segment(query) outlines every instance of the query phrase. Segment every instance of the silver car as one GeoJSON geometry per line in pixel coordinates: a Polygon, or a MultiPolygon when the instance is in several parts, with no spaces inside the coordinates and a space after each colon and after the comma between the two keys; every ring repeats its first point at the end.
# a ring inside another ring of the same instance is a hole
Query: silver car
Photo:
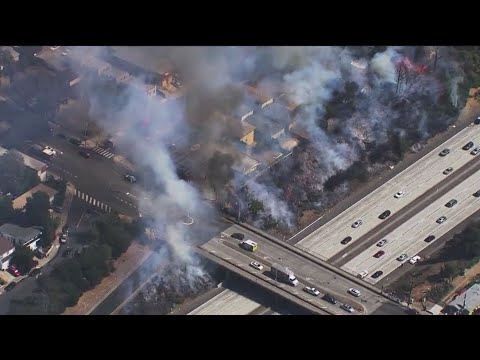
{"type": "Polygon", "coordinates": [[[351,289],[348,289],[348,293],[356,297],[360,297],[361,296],[361,292],[357,289],[353,288],[349,288],[351,289]]]}
{"type": "Polygon", "coordinates": [[[316,288],[312,287],[305,286],[304,291],[314,296],[318,296],[320,293],[316,288]]]}
{"type": "Polygon", "coordinates": [[[406,254],[401,254],[398,258],[397,256],[397,261],[403,261],[407,259],[408,257],[408,255],[406,254]]]}
{"type": "Polygon", "coordinates": [[[354,310],[351,306],[347,304],[343,304],[340,308],[350,313],[353,313],[354,311],[354,310]]]}
{"type": "Polygon", "coordinates": [[[354,228],[357,228],[363,224],[362,220],[358,220],[352,224],[353,229],[354,228]]]}
{"type": "Polygon", "coordinates": [[[376,246],[381,247],[383,247],[386,243],[387,245],[388,241],[387,239],[384,239],[380,241],[376,244],[376,246]]]}

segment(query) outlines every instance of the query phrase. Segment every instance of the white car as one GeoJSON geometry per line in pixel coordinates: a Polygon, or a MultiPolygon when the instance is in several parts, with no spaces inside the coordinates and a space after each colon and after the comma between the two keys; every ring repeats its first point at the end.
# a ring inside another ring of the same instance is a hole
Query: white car
{"type": "Polygon", "coordinates": [[[348,293],[356,297],[360,297],[361,296],[361,292],[357,289],[353,288],[349,288],[351,289],[348,289],[348,293]]]}
{"type": "Polygon", "coordinates": [[[473,155],[477,155],[480,151],[480,147],[477,147],[470,152],[472,156],[473,155]]]}
{"type": "Polygon", "coordinates": [[[360,272],[357,277],[361,278],[361,279],[365,278],[368,274],[368,271],[366,270],[361,272],[360,272]]]}
{"type": "Polygon", "coordinates": [[[361,225],[363,224],[362,220],[358,220],[351,225],[353,228],[357,228],[361,225]]]}
{"type": "Polygon", "coordinates": [[[380,241],[376,244],[376,246],[381,247],[383,247],[386,243],[387,245],[388,241],[387,239],[384,239],[380,241]]]}
{"type": "Polygon", "coordinates": [[[354,311],[354,310],[351,306],[347,304],[342,304],[340,308],[350,313],[353,313],[354,311]]]}
{"type": "Polygon", "coordinates": [[[414,264],[421,260],[421,257],[417,255],[417,256],[412,257],[409,261],[409,263],[413,265],[414,264]]]}
{"type": "Polygon", "coordinates": [[[254,261],[250,263],[250,266],[256,269],[261,271],[262,269],[263,271],[263,265],[262,265],[259,263],[255,261],[254,261]]]}
{"type": "Polygon", "coordinates": [[[68,238],[67,234],[63,233],[65,234],[62,234],[60,239],[60,243],[62,243],[62,244],[67,242],[67,238],[68,238]]]}
{"type": "Polygon", "coordinates": [[[304,291],[314,296],[318,296],[320,293],[316,288],[312,287],[305,286],[304,291]]]}
{"type": "Polygon", "coordinates": [[[53,51],[57,50],[57,49],[61,47],[59,46],[52,46],[49,48],[53,51]]]}
{"type": "Polygon", "coordinates": [[[397,256],[397,261],[403,261],[407,259],[408,257],[408,255],[406,254],[401,254],[398,258],[397,256]]]}
{"type": "Polygon", "coordinates": [[[398,192],[393,196],[396,198],[400,198],[404,196],[405,194],[405,192],[404,191],[400,191],[398,192]]]}

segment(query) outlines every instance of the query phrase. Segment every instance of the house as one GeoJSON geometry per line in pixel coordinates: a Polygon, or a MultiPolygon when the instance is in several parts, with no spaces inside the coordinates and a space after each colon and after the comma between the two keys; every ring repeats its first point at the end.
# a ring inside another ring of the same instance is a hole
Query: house
{"type": "Polygon", "coordinates": [[[1,270],[5,270],[9,267],[9,262],[15,250],[15,248],[11,241],[9,241],[6,237],[2,236],[0,236],[0,264],[1,270]]]}
{"type": "Polygon", "coordinates": [[[37,243],[41,238],[42,232],[41,228],[37,227],[21,227],[14,224],[7,223],[0,226],[0,236],[6,237],[14,246],[19,245],[24,246],[28,246],[32,251],[36,250],[38,246],[37,243]]]}
{"type": "Polygon", "coordinates": [[[23,209],[27,203],[27,199],[37,192],[43,192],[47,194],[49,198],[50,203],[54,200],[54,196],[59,192],[43,184],[38,184],[38,185],[13,200],[13,204],[12,204],[14,209],[23,209]]]}
{"type": "Polygon", "coordinates": [[[0,148],[0,156],[2,156],[8,152],[10,151],[11,152],[20,156],[23,160],[24,165],[36,171],[37,175],[39,178],[41,182],[45,182],[47,179],[47,173],[48,165],[44,163],[14,149],[12,150],[8,150],[1,147],[0,148]]]}
{"type": "Polygon", "coordinates": [[[242,128],[242,133],[240,139],[240,141],[244,143],[248,146],[250,146],[254,145],[254,134],[255,126],[254,126],[244,121],[241,122],[242,128]]]}
{"type": "Polygon", "coordinates": [[[463,293],[459,295],[452,301],[447,305],[443,311],[445,314],[454,315],[469,315],[473,314],[476,310],[480,309],[480,282],[473,285],[463,293]]]}
{"type": "Polygon", "coordinates": [[[253,158],[245,154],[241,153],[238,154],[238,159],[234,164],[232,167],[234,171],[236,171],[244,175],[248,175],[255,171],[258,167],[260,164],[260,162],[253,158]]]}

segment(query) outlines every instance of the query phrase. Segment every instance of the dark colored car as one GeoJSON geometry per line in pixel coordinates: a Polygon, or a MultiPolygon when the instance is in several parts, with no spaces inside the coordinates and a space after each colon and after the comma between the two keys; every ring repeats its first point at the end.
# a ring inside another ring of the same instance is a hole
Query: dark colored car
{"type": "Polygon", "coordinates": [[[475,197],[480,197],[480,190],[476,192],[472,195],[475,197]]]}
{"type": "Polygon", "coordinates": [[[65,248],[67,249],[63,252],[62,256],[65,257],[69,257],[73,252],[74,251],[70,248],[65,248]]]}
{"type": "Polygon", "coordinates": [[[445,156],[449,154],[450,152],[451,151],[447,148],[443,150],[442,150],[439,155],[441,156],[445,156]]]}
{"type": "Polygon", "coordinates": [[[385,254],[385,251],[381,250],[382,251],[379,251],[372,256],[375,258],[379,258],[385,254]]]}
{"type": "Polygon", "coordinates": [[[244,234],[238,233],[234,233],[230,236],[233,238],[241,241],[244,240],[244,236],[245,238],[244,234]]]}
{"type": "Polygon", "coordinates": [[[376,279],[377,278],[381,276],[382,274],[383,276],[383,271],[375,271],[377,272],[373,273],[371,277],[376,279]]]}
{"type": "Polygon", "coordinates": [[[464,150],[468,150],[471,149],[474,145],[475,144],[471,141],[469,142],[461,148],[464,150]]]}
{"type": "Polygon", "coordinates": [[[80,139],[75,138],[71,138],[70,137],[69,142],[75,145],[79,146],[83,143],[82,142],[80,139]]]}
{"type": "Polygon", "coordinates": [[[68,235],[69,231],[69,225],[66,225],[62,227],[62,231],[63,233],[67,233],[68,235]]]}
{"type": "Polygon", "coordinates": [[[341,244],[345,245],[349,243],[352,239],[352,237],[350,236],[348,236],[342,240],[341,243],[341,244]]]}
{"type": "Polygon", "coordinates": [[[459,202],[455,199],[453,199],[451,200],[445,204],[446,207],[451,208],[459,202]]]}
{"type": "Polygon", "coordinates": [[[454,170],[453,167],[450,167],[446,169],[443,173],[444,175],[448,175],[449,174],[454,170]]]}
{"type": "Polygon", "coordinates": [[[5,291],[9,291],[16,287],[17,283],[16,282],[12,282],[5,287],[5,291]]]}
{"type": "Polygon", "coordinates": [[[8,267],[8,271],[13,275],[16,277],[17,277],[21,276],[20,272],[18,270],[15,266],[11,265],[8,267]]]}
{"type": "Polygon", "coordinates": [[[137,180],[136,177],[130,174],[126,174],[125,176],[124,174],[124,179],[129,182],[132,183],[136,183],[137,180]]]}
{"type": "Polygon", "coordinates": [[[379,219],[383,219],[382,220],[387,218],[387,217],[391,215],[391,211],[390,210],[386,210],[386,211],[379,215],[379,219]]]}
{"type": "Polygon", "coordinates": [[[480,116],[478,117],[474,120],[474,123],[478,125],[480,124],[480,116]]]}
{"type": "Polygon", "coordinates": [[[337,302],[335,298],[329,294],[325,294],[322,298],[324,300],[330,303],[335,305],[336,303],[337,305],[337,302]]]}
{"type": "Polygon", "coordinates": [[[62,206],[54,205],[50,208],[53,208],[51,209],[58,213],[62,213],[63,209],[63,207],[62,206]]]}
{"type": "Polygon", "coordinates": [[[41,273],[41,269],[39,268],[35,268],[31,270],[29,274],[30,277],[33,277],[39,275],[41,273]]]}
{"type": "Polygon", "coordinates": [[[424,241],[428,243],[433,241],[435,238],[435,236],[433,235],[429,235],[424,241]]]}
{"type": "Polygon", "coordinates": [[[79,151],[79,155],[80,155],[85,158],[88,159],[92,156],[88,153],[84,151],[79,151]]]}

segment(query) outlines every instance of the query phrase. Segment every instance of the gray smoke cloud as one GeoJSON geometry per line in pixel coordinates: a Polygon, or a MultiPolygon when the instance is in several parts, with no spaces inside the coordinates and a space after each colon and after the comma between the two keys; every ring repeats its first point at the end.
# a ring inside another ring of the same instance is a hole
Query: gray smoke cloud
{"type": "MultiPolygon", "coordinates": [[[[166,147],[175,138],[187,138],[186,143],[218,143],[226,136],[238,136],[240,122],[231,122],[219,114],[231,115],[245,102],[246,98],[242,81],[255,80],[261,88],[284,94],[288,101],[299,105],[295,117],[296,123],[306,130],[316,151],[316,157],[321,165],[320,186],[330,177],[361,158],[365,142],[385,143],[388,139],[389,132],[406,133],[395,130],[401,118],[419,119],[418,124],[411,124],[413,129],[427,136],[429,124],[421,106],[409,103],[416,93],[434,98],[440,90],[434,77],[411,72],[399,95],[394,95],[396,67],[405,54],[412,52],[402,47],[387,47],[378,52],[373,49],[359,51],[346,47],[142,47],[141,51],[135,50],[150,67],[162,66],[176,72],[189,86],[185,98],[164,102],[150,98],[130,85],[114,102],[109,102],[96,90],[99,82],[91,78],[81,86],[87,86],[92,112],[107,127],[123,127],[123,146],[135,149],[133,156],[137,161],[154,169],[157,182],[163,185],[164,193],[157,196],[149,206],[158,209],[161,218],[174,223],[178,214],[189,212],[193,214],[203,211],[201,196],[194,187],[178,178],[172,161],[166,147]],[[319,125],[325,119],[333,122],[338,130],[335,134],[319,125]],[[340,110],[349,109],[345,114],[331,119],[333,112],[327,108],[333,104],[340,110]],[[402,101],[408,104],[409,114],[396,108],[395,104],[402,101]],[[147,120],[148,129],[142,131],[142,120],[147,120]],[[177,210],[163,214],[164,208],[177,210]],[[145,132],[148,132],[149,142],[145,142],[145,132]]],[[[272,217],[292,225],[292,212],[281,198],[281,192],[275,187],[253,180],[250,191],[261,200],[272,217]]],[[[456,101],[456,73],[453,68],[450,94],[452,101],[456,101]]],[[[89,53],[99,57],[105,50],[89,48],[89,53]]],[[[200,172],[205,171],[205,163],[195,162],[200,172]]],[[[142,86],[142,78],[135,83],[137,88],[142,86]]],[[[199,146],[200,153],[209,147],[199,146]]],[[[229,143],[222,143],[222,147],[229,147],[229,143]]],[[[446,66],[442,60],[438,67],[446,66]]],[[[183,237],[180,230],[176,236],[183,237]]],[[[205,153],[206,158],[212,155],[205,153]]]]}

